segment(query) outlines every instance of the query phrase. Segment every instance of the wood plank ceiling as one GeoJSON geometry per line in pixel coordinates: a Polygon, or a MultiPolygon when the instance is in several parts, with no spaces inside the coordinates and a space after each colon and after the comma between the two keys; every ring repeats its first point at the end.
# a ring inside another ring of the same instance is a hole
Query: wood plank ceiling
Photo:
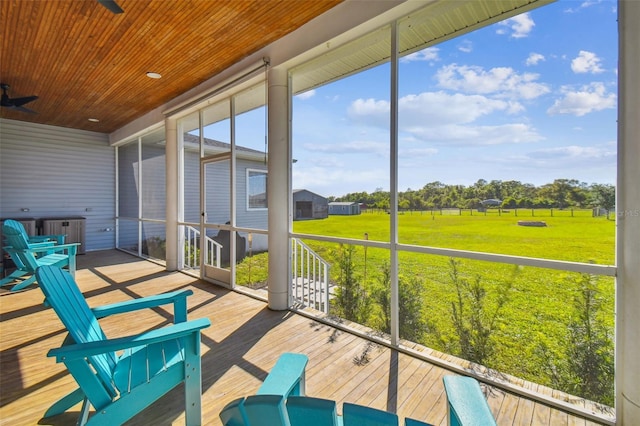
{"type": "Polygon", "coordinates": [[[38,113],[32,114],[7,108],[0,108],[0,117],[24,121],[109,133],[207,80],[236,62],[289,33],[344,0],[117,0],[124,13],[113,14],[95,0],[1,0],[0,5],[0,82],[10,85],[9,96],[13,98],[36,95],[40,98],[25,105],[38,113]],[[163,77],[157,80],[146,77],[148,71],[160,73],[163,77]],[[88,118],[98,118],[99,122],[90,122],[88,118]]]}

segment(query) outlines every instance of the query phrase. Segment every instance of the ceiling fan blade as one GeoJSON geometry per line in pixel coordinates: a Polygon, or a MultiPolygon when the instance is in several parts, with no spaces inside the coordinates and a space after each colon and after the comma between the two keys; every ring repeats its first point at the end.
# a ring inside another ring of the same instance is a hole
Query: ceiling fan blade
{"type": "Polygon", "coordinates": [[[97,0],[97,1],[110,11],[115,14],[119,14],[124,13],[124,10],[117,4],[115,0],[97,0]]]}
{"type": "Polygon", "coordinates": [[[28,108],[21,106],[14,106],[9,108],[19,111],[28,113],[37,114],[37,112],[28,108]]]}
{"type": "Polygon", "coordinates": [[[17,107],[19,107],[25,104],[35,100],[38,99],[38,96],[30,96],[26,97],[16,98],[11,99],[12,104],[17,107]]]}

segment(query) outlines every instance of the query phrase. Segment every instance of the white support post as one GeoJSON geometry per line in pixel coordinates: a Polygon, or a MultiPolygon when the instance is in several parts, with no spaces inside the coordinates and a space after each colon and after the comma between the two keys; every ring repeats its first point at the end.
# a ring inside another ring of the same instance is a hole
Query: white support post
{"type": "Polygon", "coordinates": [[[400,327],[399,320],[399,266],[397,245],[398,243],[398,68],[399,64],[398,49],[399,44],[398,33],[398,23],[394,22],[391,29],[391,55],[390,92],[390,181],[390,234],[391,238],[390,263],[390,274],[391,328],[390,332],[392,345],[399,345],[400,340],[399,331],[400,327]]]}
{"type": "Polygon", "coordinates": [[[178,212],[179,206],[178,199],[178,181],[179,183],[178,168],[177,133],[177,122],[175,118],[165,118],[165,133],[166,143],[165,147],[166,169],[166,269],[169,271],[175,271],[178,267],[178,212]]]}
{"type": "Polygon", "coordinates": [[[289,270],[289,200],[291,165],[289,143],[289,104],[288,75],[286,69],[271,68],[269,72],[268,83],[268,170],[267,192],[268,198],[268,225],[269,231],[268,250],[269,254],[268,301],[269,308],[275,310],[288,310],[289,302],[290,275],[289,270]]]}
{"type": "Polygon", "coordinates": [[[640,145],[640,85],[637,74],[640,70],[640,2],[629,0],[619,0],[618,6],[619,43],[618,128],[618,165],[616,218],[617,222],[616,247],[617,274],[616,315],[616,423],[620,425],[636,425],[640,417],[640,334],[640,145]]]}

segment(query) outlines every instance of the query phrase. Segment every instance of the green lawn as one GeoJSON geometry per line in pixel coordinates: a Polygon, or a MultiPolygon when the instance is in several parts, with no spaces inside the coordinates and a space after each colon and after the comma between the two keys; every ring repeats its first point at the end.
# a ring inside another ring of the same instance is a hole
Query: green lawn
{"type": "MultiPolygon", "coordinates": [[[[472,281],[479,278],[487,290],[485,309],[490,314],[497,301],[498,291],[509,283],[513,283],[492,335],[496,350],[486,365],[507,373],[543,384],[552,385],[552,380],[547,366],[566,364],[567,326],[575,315],[574,300],[579,294],[581,274],[529,267],[519,267],[491,262],[460,260],[459,272],[463,278],[472,281]]],[[[458,249],[532,257],[604,264],[614,264],[615,221],[600,217],[593,218],[589,211],[563,211],[541,217],[539,211],[532,219],[530,211],[526,216],[521,211],[516,218],[513,211],[499,216],[496,212],[469,215],[468,211],[463,215],[420,213],[399,215],[399,241],[406,244],[458,249]],[[517,220],[544,220],[547,227],[518,227],[517,220]]],[[[418,277],[424,290],[422,315],[428,319],[429,329],[421,343],[450,353],[455,347],[451,307],[457,296],[450,275],[450,259],[444,256],[402,252],[398,255],[400,277],[418,277]]],[[[331,216],[327,219],[294,222],[294,232],[308,234],[363,239],[366,232],[370,240],[389,241],[389,215],[382,213],[366,213],[358,216],[331,216]]],[[[389,251],[356,245],[355,261],[358,278],[370,289],[377,285],[383,265],[389,258],[389,251]]],[[[614,280],[608,277],[598,277],[597,283],[602,306],[598,316],[613,332],[614,316],[614,280]]],[[[310,246],[333,264],[332,279],[339,273],[332,257],[337,244],[306,240],[310,246]]],[[[371,312],[380,312],[374,306],[371,312]]]]}
{"type": "MultiPolygon", "coordinates": [[[[614,264],[615,222],[602,217],[592,218],[590,211],[578,211],[573,218],[564,212],[556,212],[554,217],[531,217],[530,212],[526,217],[521,214],[516,218],[512,213],[499,216],[494,212],[485,216],[481,214],[459,216],[424,213],[403,214],[399,216],[399,243],[409,244],[551,259],[585,262],[594,262],[600,264],[614,264]],[[546,223],[547,227],[526,227],[517,225],[519,220],[540,220],[546,223]]],[[[294,222],[293,231],[300,233],[363,239],[366,232],[370,240],[389,241],[389,214],[368,213],[356,216],[330,216],[326,219],[294,222]]]]}

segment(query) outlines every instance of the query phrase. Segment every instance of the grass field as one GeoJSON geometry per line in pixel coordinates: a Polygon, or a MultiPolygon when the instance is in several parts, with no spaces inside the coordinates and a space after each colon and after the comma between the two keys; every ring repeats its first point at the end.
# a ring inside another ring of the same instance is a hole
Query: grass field
{"type": "MultiPolygon", "coordinates": [[[[538,212],[537,216],[514,216],[513,212],[499,216],[495,212],[485,215],[481,214],[457,216],[426,213],[400,214],[399,219],[399,243],[409,244],[551,259],[606,264],[614,264],[615,221],[600,217],[592,218],[590,210],[575,211],[573,218],[568,211],[559,211],[552,217],[548,216],[549,209],[545,211],[547,216],[541,216],[543,212],[538,212]],[[547,227],[532,227],[518,226],[519,220],[540,220],[546,223],[547,227]]],[[[389,241],[389,218],[387,214],[367,213],[356,216],[330,216],[326,220],[294,221],[294,232],[360,239],[367,233],[370,240],[389,241]]]]}
{"type": "MultiPolygon", "coordinates": [[[[508,299],[500,312],[491,338],[496,350],[485,364],[497,370],[546,385],[553,385],[551,368],[560,368],[567,363],[566,344],[568,325],[576,315],[574,301],[580,292],[581,274],[530,267],[520,267],[492,262],[460,260],[459,268],[460,276],[470,282],[479,279],[487,291],[484,309],[489,316],[495,308],[500,288],[509,287],[508,299]]],[[[602,264],[614,264],[615,221],[600,217],[591,217],[591,211],[562,212],[544,217],[509,213],[462,215],[431,213],[407,213],[399,216],[399,243],[571,261],[602,264]],[[518,220],[544,220],[546,227],[518,227],[518,220]]],[[[450,258],[402,251],[399,255],[399,273],[402,278],[415,277],[422,283],[422,313],[430,326],[420,343],[450,353],[455,353],[456,342],[452,322],[452,305],[456,300],[456,291],[452,283],[450,258]]],[[[367,213],[357,216],[331,216],[327,219],[294,222],[295,233],[362,239],[367,232],[369,240],[389,241],[389,215],[382,213],[367,213]]],[[[383,266],[389,259],[389,251],[355,245],[355,263],[358,279],[369,289],[379,284],[383,266]]],[[[614,332],[614,280],[609,277],[597,277],[598,296],[603,303],[597,316],[614,332]]],[[[307,244],[332,263],[332,279],[339,273],[333,254],[338,244],[305,239],[307,244]]],[[[371,310],[374,317],[377,309],[374,304],[371,310]]]]}

